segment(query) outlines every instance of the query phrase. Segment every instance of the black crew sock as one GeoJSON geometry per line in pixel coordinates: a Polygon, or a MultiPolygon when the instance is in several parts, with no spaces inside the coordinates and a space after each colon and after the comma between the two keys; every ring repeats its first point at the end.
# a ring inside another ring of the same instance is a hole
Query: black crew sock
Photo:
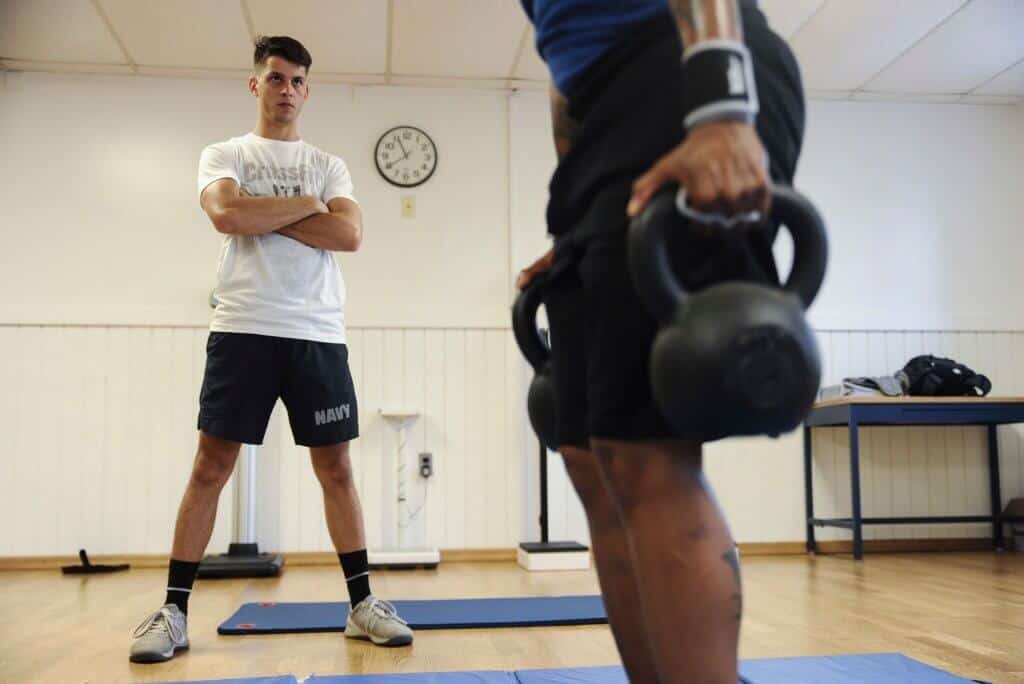
{"type": "Polygon", "coordinates": [[[176,604],[182,612],[187,615],[188,611],[188,602],[199,566],[198,562],[179,561],[172,558],[170,562],[165,604],[176,604]]]}
{"type": "Polygon", "coordinates": [[[344,574],[350,599],[350,606],[355,607],[370,594],[369,574],[367,550],[363,549],[356,551],[338,555],[344,574]]]}

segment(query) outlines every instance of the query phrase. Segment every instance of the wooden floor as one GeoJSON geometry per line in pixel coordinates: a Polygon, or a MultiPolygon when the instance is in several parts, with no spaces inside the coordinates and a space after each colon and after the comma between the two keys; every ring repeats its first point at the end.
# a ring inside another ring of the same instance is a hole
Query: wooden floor
{"type": "MultiPolygon", "coordinates": [[[[191,603],[191,652],[160,665],[131,665],[127,659],[131,629],[162,601],[165,570],[139,570],[87,578],[64,577],[54,571],[0,572],[0,684],[114,683],[209,679],[293,673],[301,679],[312,673],[335,674],[606,665],[618,662],[607,626],[487,630],[422,631],[411,648],[386,649],[344,639],[340,634],[317,634],[219,637],[215,627],[242,602],[345,600],[339,570],[329,567],[291,567],[279,579],[200,581],[191,603]]],[[[872,555],[860,564],[846,556],[744,558],[745,610],[741,647],[741,658],[897,651],[971,679],[1024,683],[1024,554],[946,553],[938,554],[872,555]]],[[[436,571],[374,573],[374,593],[387,598],[442,598],[577,594],[597,591],[596,577],[590,572],[527,573],[511,563],[446,564],[436,571]]]]}

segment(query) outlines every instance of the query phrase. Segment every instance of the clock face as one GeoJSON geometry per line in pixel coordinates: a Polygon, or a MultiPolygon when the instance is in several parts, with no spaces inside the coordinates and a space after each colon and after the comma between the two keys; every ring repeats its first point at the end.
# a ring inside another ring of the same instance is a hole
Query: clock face
{"type": "Polygon", "coordinates": [[[437,153],[435,144],[425,132],[417,128],[409,126],[398,126],[384,133],[377,142],[375,156],[377,169],[388,182],[400,187],[412,187],[424,183],[433,173],[437,164],[437,153]]]}

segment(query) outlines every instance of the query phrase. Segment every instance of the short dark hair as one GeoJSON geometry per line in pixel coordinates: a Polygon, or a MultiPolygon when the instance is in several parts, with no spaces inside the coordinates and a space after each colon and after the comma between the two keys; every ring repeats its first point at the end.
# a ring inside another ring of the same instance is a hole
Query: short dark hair
{"type": "Polygon", "coordinates": [[[257,36],[255,40],[254,66],[263,66],[271,55],[281,57],[294,64],[305,67],[307,74],[310,69],[312,61],[310,53],[299,41],[287,36],[257,36]]]}

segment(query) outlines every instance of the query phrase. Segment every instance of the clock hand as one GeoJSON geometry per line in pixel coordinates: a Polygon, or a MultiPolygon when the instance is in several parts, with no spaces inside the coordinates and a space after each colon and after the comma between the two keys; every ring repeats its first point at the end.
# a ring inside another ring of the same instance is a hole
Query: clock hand
{"type": "Polygon", "coordinates": [[[404,147],[402,143],[400,138],[396,136],[395,140],[399,143],[399,145],[403,152],[404,156],[403,155],[403,160],[408,158],[409,154],[404,147]]]}

